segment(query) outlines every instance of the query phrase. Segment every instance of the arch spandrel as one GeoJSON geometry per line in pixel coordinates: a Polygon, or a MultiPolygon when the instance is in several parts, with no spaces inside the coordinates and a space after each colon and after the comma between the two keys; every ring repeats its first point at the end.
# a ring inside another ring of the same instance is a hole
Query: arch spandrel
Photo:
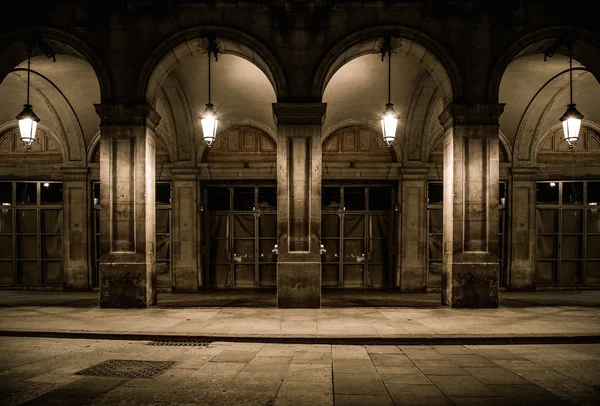
{"type": "Polygon", "coordinates": [[[591,123],[584,122],[580,131],[580,136],[577,142],[573,144],[572,150],[563,138],[563,133],[562,126],[556,126],[541,137],[537,145],[534,146],[534,162],[550,164],[554,163],[559,164],[563,162],[592,163],[600,163],[600,126],[596,126],[591,123]]]}
{"type": "Polygon", "coordinates": [[[35,142],[31,144],[29,151],[20,139],[20,134],[18,126],[11,126],[0,132],[0,166],[3,164],[13,165],[21,163],[25,160],[29,162],[42,164],[65,163],[65,152],[59,141],[54,134],[44,127],[38,126],[35,142]]]}

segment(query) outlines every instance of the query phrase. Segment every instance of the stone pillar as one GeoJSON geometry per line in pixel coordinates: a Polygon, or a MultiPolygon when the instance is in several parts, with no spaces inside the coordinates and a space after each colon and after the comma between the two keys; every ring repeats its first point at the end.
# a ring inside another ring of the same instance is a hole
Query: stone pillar
{"type": "Polygon", "coordinates": [[[321,296],[321,269],[320,240],[321,206],[322,150],[321,138],[322,126],[327,104],[317,103],[273,103],[274,120],[277,126],[277,163],[278,207],[277,211],[278,233],[277,296],[278,308],[319,308],[321,296]]]}
{"type": "Polygon", "coordinates": [[[530,167],[516,167],[511,169],[512,175],[512,189],[510,195],[511,204],[509,213],[510,217],[511,249],[510,268],[507,285],[510,290],[535,290],[535,253],[536,231],[536,175],[538,168],[530,167]]]}
{"type": "Polygon", "coordinates": [[[427,235],[427,193],[426,168],[403,168],[400,186],[401,190],[400,239],[401,265],[400,288],[401,292],[423,292],[426,282],[426,273],[427,267],[426,263],[427,235]]]}
{"type": "Polygon", "coordinates": [[[451,104],[440,115],[440,121],[444,127],[444,201],[443,205],[444,219],[444,237],[442,288],[442,303],[446,306],[468,308],[490,308],[498,306],[498,283],[499,275],[498,252],[498,192],[499,170],[499,117],[503,111],[504,104],[484,104],[467,105],[451,104]]]}
{"type": "Polygon", "coordinates": [[[114,105],[102,104],[95,107],[101,119],[100,162],[100,307],[134,308],[145,307],[156,304],[155,225],[155,129],[158,124],[160,117],[151,106],[146,104],[130,105],[114,105]]]}
{"type": "Polygon", "coordinates": [[[88,168],[63,168],[63,236],[64,258],[64,290],[79,290],[88,289],[90,285],[90,265],[88,256],[89,248],[89,228],[92,224],[88,224],[89,205],[87,177],[88,173],[88,168]]]}
{"type": "Polygon", "coordinates": [[[173,168],[172,173],[172,251],[172,268],[175,292],[197,292],[199,286],[198,229],[198,191],[197,168],[192,167],[188,168],[173,168]]]}

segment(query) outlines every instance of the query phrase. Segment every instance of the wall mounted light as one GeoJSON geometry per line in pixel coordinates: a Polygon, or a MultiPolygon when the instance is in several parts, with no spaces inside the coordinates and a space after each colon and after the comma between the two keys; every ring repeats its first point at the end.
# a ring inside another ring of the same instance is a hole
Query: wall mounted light
{"type": "Polygon", "coordinates": [[[218,122],[218,118],[215,112],[213,104],[211,102],[211,56],[214,55],[216,63],[218,59],[219,48],[215,38],[211,36],[208,40],[207,52],[208,58],[208,102],[205,106],[201,121],[204,140],[210,148],[216,137],[218,122]]]}

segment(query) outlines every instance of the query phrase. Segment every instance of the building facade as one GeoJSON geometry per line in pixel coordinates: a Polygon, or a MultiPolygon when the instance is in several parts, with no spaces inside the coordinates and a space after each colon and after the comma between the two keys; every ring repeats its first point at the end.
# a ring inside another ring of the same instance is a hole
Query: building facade
{"type": "Polygon", "coordinates": [[[71,1],[47,2],[32,14],[23,1],[0,4],[0,171],[0,284],[3,289],[99,290],[102,307],[143,307],[155,304],[157,291],[196,292],[211,289],[277,288],[278,307],[319,307],[322,289],[380,289],[404,292],[440,291],[442,303],[454,307],[497,307],[499,290],[600,288],[600,48],[600,33],[592,13],[571,15],[545,1],[346,1],[210,1],[71,1]],[[21,140],[16,117],[29,94],[39,121],[36,139],[28,150],[21,140]],[[572,148],[564,140],[560,118],[571,101],[584,116],[579,139],[572,148]],[[380,121],[389,91],[399,118],[395,141],[388,147],[382,137],[380,121]],[[204,141],[200,117],[210,93],[219,118],[217,137],[210,147],[204,141]],[[391,59],[379,49],[385,37],[391,40],[391,59]],[[216,59],[206,52],[213,38],[220,49],[216,59]]]}

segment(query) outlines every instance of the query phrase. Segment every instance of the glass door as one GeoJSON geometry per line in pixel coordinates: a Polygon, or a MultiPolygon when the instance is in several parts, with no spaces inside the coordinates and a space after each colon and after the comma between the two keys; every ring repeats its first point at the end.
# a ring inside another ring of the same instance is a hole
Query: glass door
{"type": "Polygon", "coordinates": [[[327,287],[358,288],[384,288],[389,286],[390,268],[392,251],[393,221],[392,211],[393,188],[386,186],[325,186],[322,191],[322,218],[321,235],[323,248],[322,257],[322,286],[327,287]]]}
{"type": "Polygon", "coordinates": [[[277,259],[275,249],[277,242],[277,229],[276,210],[277,196],[276,187],[268,186],[247,186],[218,186],[208,187],[205,191],[205,207],[207,207],[207,252],[208,286],[215,288],[251,288],[276,286],[276,267],[277,259]]]}

